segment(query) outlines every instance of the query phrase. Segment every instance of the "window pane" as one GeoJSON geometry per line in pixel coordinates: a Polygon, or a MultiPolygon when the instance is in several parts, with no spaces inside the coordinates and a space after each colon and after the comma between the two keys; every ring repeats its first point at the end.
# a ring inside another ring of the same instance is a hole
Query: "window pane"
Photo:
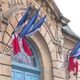
{"type": "Polygon", "coordinates": [[[36,63],[36,59],[34,54],[36,54],[35,51],[36,53],[34,46],[29,42],[26,43],[28,44],[32,54],[32,56],[30,56],[26,55],[26,54],[22,46],[21,45],[20,50],[21,52],[16,55],[12,55],[12,61],[15,62],[21,63],[24,64],[31,66],[37,67],[36,63]]]}
{"type": "Polygon", "coordinates": [[[16,72],[16,79],[18,79],[22,80],[23,74],[20,72],[16,72]]]}
{"type": "Polygon", "coordinates": [[[31,80],[31,75],[27,73],[25,75],[25,80],[31,80]]]}
{"type": "Polygon", "coordinates": [[[32,56],[31,59],[31,63],[35,68],[36,66],[36,60],[34,56],[32,56]]]}
{"type": "Polygon", "coordinates": [[[28,58],[24,55],[23,56],[23,63],[25,64],[29,64],[29,62],[28,58]]]}
{"type": "Polygon", "coordinates": [[[16,72],[12,71],[12,77],[15,77],[15,73],[16,72]]]}
{"type": "Polygon", "coordinates": [[[19,54],[18,58],[18,62],[21,63],[23,63],[22,54],[19,54]]]}

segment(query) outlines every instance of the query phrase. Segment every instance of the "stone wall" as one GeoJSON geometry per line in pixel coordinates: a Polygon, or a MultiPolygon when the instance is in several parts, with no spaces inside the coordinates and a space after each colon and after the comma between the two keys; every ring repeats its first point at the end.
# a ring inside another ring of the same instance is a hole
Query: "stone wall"
{"type": "MultiPolygon", "coordinates": [[[[2,1],[4,0],[1,1],[2,6],[1,6],[3,17],[2,16],[1,26],[1,30],[2,30],[0,34],[0,53],[1,51],[0,56],[1,56],[0,59],[0,80],[11,80],[11,59],[10,57],[11,51],[6,51],[4,50],[5,46],[5,43],[6,45],[8,41],[13,30],[17,24],[17,23],[21,17],[23,12],[24,12],[27,5],[28,7],[31,2],[32,4],[33,11],[34,9],[38,9],[41,5],[42,6],[39,14],[40,16],[41,17],[45,15],[47,15],[46,21],[45,22],[41,28],[40,28],[38,32],[31,36],[30,37],[35,43],[38,47],[40,51],[40,58],[43,63],[42,64],[43,69],[42,74],[44,75],[42,79],[47,80],[69,80],[67,75],[66,70],[61,70],[60,68],[65,59],[66,54],[68,50],[68,49],[72,48],[74,44],[77,41],[72,38],[73,39],[67,39],[65,36],[67,35],[63,35],[62,30],[61,32],[62,27],[63,27],[61,22],[59,22],[57,18],[58,18],[58,14],[57,16],[56,11],[52,5],[50,4],[51,0],[50,1],[50,2],[47,0],[42,5],[40,0],[36,1],[38,0],[12,0],[12,2],[9,0],[11,2],[7,2],[9,1],[7,0],[2,1]]],[[[8,45],[10,45],[11,41],[10,42],[8,45]]],[[[71,80],[73,80],[72,77],[71,80]]],[[[75,78],[73,79],[75,80],[75,78]]]]}

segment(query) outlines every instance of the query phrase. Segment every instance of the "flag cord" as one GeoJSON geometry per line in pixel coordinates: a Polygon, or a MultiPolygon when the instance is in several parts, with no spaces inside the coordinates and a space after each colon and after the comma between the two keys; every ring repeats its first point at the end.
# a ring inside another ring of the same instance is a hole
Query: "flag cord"
{"type": "Polygon", "coordinates": [[[69,49],[67,53],[67,61],[68,59],[68,54],[71,49],[69,49]]]}
{"type": "MultiPolygon", "coordinates": [[[[69,49],[67,53],[67,59],[66,59],[68,62],[68,56],[69,58],[68,53],[69,53],[71,49],[69,49]]],[[[70,75],[68,70],[69,78],[70,80],[70,75]]]]}

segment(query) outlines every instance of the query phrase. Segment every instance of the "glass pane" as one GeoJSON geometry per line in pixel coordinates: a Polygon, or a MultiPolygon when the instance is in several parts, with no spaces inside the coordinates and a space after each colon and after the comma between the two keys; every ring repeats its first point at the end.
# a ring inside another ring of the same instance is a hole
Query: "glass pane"
{"type": "Polygon", "coordinates": [[[39,80],[39,76],[33,76],[32,75],[31,80],[39,80]]]}
{"type": "Polygon", "coordinates": [[[11,59],[13,62],[17,62],[17,54],[15,57],[12,53],[11,58],[11,59]]]}
{"type": "Polygon", "coordinates": [[[12,69],[12,80],[23,80],[23,71],[18,70],[16,69],[12,69]]]}
{"type": "Polygon", "coordinates": [[[29,64],[29,62],[28,58],[24,55],[23,56],[23,63],[25,64],[29,64]]]}
{"type": "Polygon", "coordinates": [[[23,61],[22,54],[20,52],[18,55],[18,61],[19,63],[23,63],[23,61]]]}
{"type": "Polygon", "coordinates": [[[15,73],[16,72],[12,71],[12,77],[15,77],[15,73]]]}
{"type": "Polygon", "coordinates": [[[25,80],[39,80],[39,75],[32,73],[27,73],[26,71],[25,76],[25,80]]]}
{"type": "Polygon", "coordinates": [[[25,80],[31,80],[31,75],[26,73],[25,76],[25,80]]]}
{"type": "Polygon", "coordinates": [[[36,60],[34,56],[32,56],[31,59],[31,63],[35,68],[36,66],[36,60]]]}
{"type": "Polygon", "coordinates": [[[22,72],[16,72],[16,79],[22,80],[23,76],[22,72]]]}
{"type": "Polygon", "coordinates": [[[37,62],[34,54],[35,54],[36,51],[35,50],[34,46],[29,42],[26,43],[29,45],[29,46],[32,53],[32,56],[30,56],[26,55],[26,54],[22,46],[21,45],[20,50],[21,52],[17,54],[19,55],[14,55],[13,53],[12,57],[12,61],[15,62],[21,63],[24,64],[31,66],[37,67],[37,63],[35,62],[37,62]]]}

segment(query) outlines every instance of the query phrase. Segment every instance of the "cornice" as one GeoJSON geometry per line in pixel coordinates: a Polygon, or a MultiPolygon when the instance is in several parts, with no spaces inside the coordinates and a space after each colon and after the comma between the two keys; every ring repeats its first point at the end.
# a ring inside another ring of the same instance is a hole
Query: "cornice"
{"type": "Polygon", "coordinates": [[[63,26],[69,25],[67,24],[71,21],[62,15],[62,14],[53,0],[46,0],[54,12],[56,16],[56,20],[61,23],[62,23],[63,26]]]}

